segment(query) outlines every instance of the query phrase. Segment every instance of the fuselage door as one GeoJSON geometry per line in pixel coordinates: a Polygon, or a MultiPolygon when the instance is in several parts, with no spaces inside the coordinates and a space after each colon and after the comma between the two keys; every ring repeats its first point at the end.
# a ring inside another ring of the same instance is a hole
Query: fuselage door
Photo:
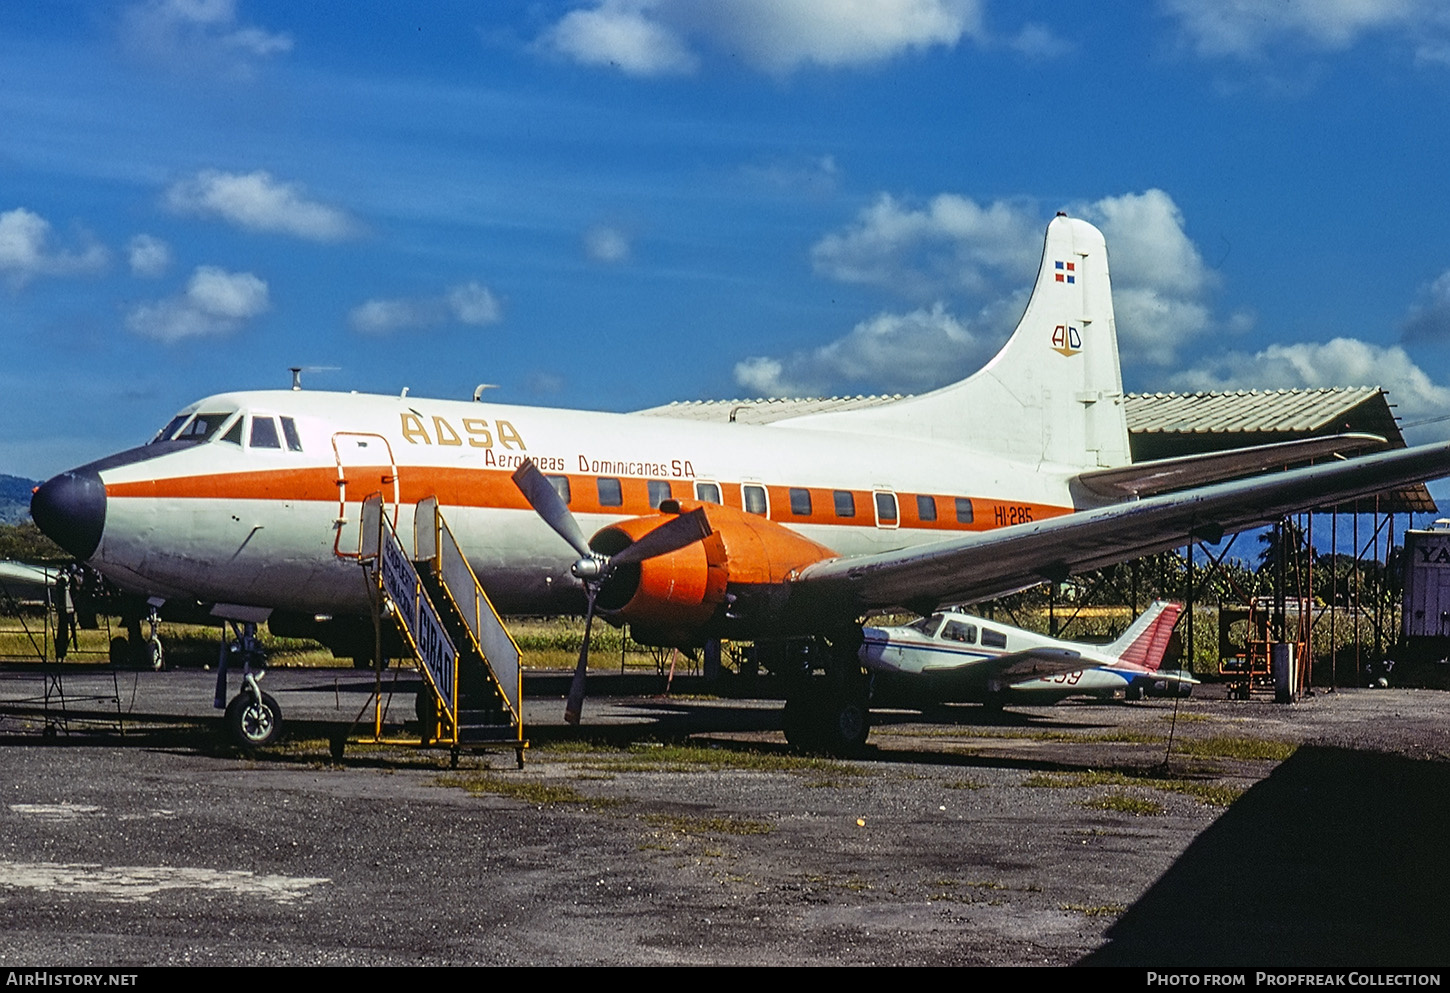
{"type": "Polygon", "coordinates": [[[334,524],[335,536],[334,549],[337,556],[345,558],[358,558],[360,550],[362,503],[369,495],[380,494],[384,508],[396,528],[400,493],[399,472],[388,441],[383,435],[355,432],[338,432],[333,435],[332,440],[336,461],[339,508],[334,524]]]}

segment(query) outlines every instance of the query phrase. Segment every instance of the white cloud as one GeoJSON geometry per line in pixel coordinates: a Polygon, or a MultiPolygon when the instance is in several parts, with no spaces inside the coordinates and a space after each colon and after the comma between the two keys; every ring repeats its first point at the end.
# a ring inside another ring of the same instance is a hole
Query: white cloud
{"type": "Polygon", "coordinates": [[[645,0],[602,0],[596,8],[570,11],[544,35],[543,42],[558,52],[586,65],[614,67],[629,75],[648,76],[687,74],[695,70],[699,61],[674,31],[650,17],[656,4],[645,0]]]}
{"type": "Polygon", "coordinates": [[[1183,371],[1169,379],[1173,389],[1181,391],[1299,388],[1316,388],[1338,386],[1379,386],[1386,389],[1400,416],[1408,421],[1438,416],[1450,408],[1450,388],[1436,384],[1399,346],[1382,347],[1356,339],[1340,337],[1324,343],[1275,344],[1253,354],[1229,353],[1213,358],[1196,369],[1183,371]]]}
{"type": "Polygon", "coordinates": [[[928,309],[917,309],[905,314],[882,313],[860,323],[842,338],[816,349],[797,353],[784,359],[759,356],[748,358],[734,366],[735,381],[745,390],[760,396],[809,396],[832,392],[845,383],[850,389],[893,392],[920,392],[969,375],[989,359],[997,339],[979,337],[938,303],[928,309]]]}
{"type": "Polygon", "coordinates": [[[1408,40],[1421,58],[1432,60],[1445,51],[1445,43],[1450,32],[1450,9],[1440,0],[1306,0],[1266,3],[1261,0],[1160,0],[1166,15],[1177,20],[1185,36],[1200,54],[1207,56],[1258,57],[1270,46],[1282,42],[1296,42],[1322,50],[1343,50],[1374,33],[1392,34],[1408,40]]]}
{"type": "Polygon", "coordinates": [[[1406,341],[1442,339],[1450,339],[1450,270],[1447,270],[1421,291],[1421,299],[1412,306],[1403,324],[1403,334],[1406,341]]]}
{"type": "MultiPolygon", "coordinates": [[[[909,313],[882,312],[826,346],[785,356],[753,356],[736,365],[735,380],[742,388],[768,395],[811,395],[840,389],[918,392],[959,380],[981,366],[1014,328],[1023,311],[1041,256],[1045,212],[1034,201],[1005,199],[983,204],[955,194],[941,194],[922,204],[910,204],[883,194],[847,227],[822,237],[811,250],[816,273],[832,279],[878,287],[916,303],[909,313]],[[954,317],[952,311],[972,314],[969,321],[954,317]]],[[[1119,340],[1126,364],[1170,365],[1185,344],[1214,332],[1240,334],[1252,326],[1252,314],[1237,313],[1224,320],[1215,319],[1209,301],[1219,281],[1187,234],[1181,212],[1167,193],[1155,189],[1076,205],[1070,212],[1100,225],[1108,242],[1119,340]]]]}
{"type": "Polygon", "coordinates": [[[631,75],[650,76],[692,73],[700,63],[694,46],[705,44],[768,73],[785,73],[807,64],[829,67],[862,65],[884,61],[914,49],[954,45],[964,36],[983,37],[981,0],[595,0],[592,6],[567,13],[540,39],[545,46],[587,65],[609,65],[631,75]]]}
{"type": "Polygon", "coordinates": [[[171,263],[171,251],[169,245],[159,238],[146,234],[138,234],[129,241],[127,248],[129,264],[132,274],[141,277],[157,277],[163,274],[171,263]]]}
{"type": "MultiPolygon", "coordinates": [[[[1015,293],[1033,279],[1040,258],[1044,213],[1035,202],[999,200],[985,205],[955,194],[940,194],[922,206],[912,206],[884,194],[847,229],[826,235],[812,247],[815,272],[837,280],[881,287],[918,302],[964,294],[982,308],[1015,293]]],[[[1180,346],[1215,329],[1207,298],[1219,283],[1186,233],[1181,212],[1167,193],[1154,189],[1075,205],[1071,212],[1101,226],[1109,246],[1117,323],[1126,356],[1156,364],[1169,364],[1180,346]]],[[[978,316],[978,327],[989,337],[1010,331],[978,316]]],[[[1008,320],[1018,315],[999,307],[999,319],[1008,320]]]]}
{"type": "MultiPolygon", "coordinates": [[[[1080,206],[1072,212],[1100,226],[1106,240],[1112,272],[1114,307],[1122,353],[1134,359],[1164,366],[1172,362],[1179,347],[1215,329],[1206,298],[1219,283],[1218,275],[1206,266],[1201,255],[1184,230],[1184,217],[1167,192],[1152,188],[1144,193],[1105,198],[1080,206]]],[[[1235,320],[1241,325],[1244,318],[1241,314],[1235,320]]]]}
{"type": "Polygon", "coordinates": [[[266,170],[243,174],[204,170],[194,177],[176,182],[166,192],[162,201],[168,208],[179,213],[221,218],[248,230],[281,233],[317,241],[336,241],[356,234],[359,226],[344,211],[305,198],[298,185],[276,181],[266,170]]]}
{"type": "Polygon", "coordinates": [[[587,257],[593,261],[604,263],[618,263],[628,260],[631,252],[631,247],[627,236],[619,230],[614,228],[600,226],[588,230],[584,236],[584,247],[587,257]]]}
{"type": "Polygon", "coordinates": [[[183,72],[215,72],[235,76],[249,75],[255,61],[290,52],[294,44],[290,35],[239,23],[234,0],[146,0],[126,8],[122,21],[122,39],[132,51],[150,60],[183,72]]]}
{"type": "Polygon", "coordinates": [[[24,208],[18,208],[0,214],[0,270],[14,286],[22,286],[38,276],[56,276],[97,272],[105,268],[109,255],[105,247],[88,239],[82,248],[72,251],[56,250],[51,247],[51,224],[39,215],[24,208]]]}
{"type": "Polygon", "coordinates": [[[952,291],[990,295],[1005,281],[1030,280],[1040,256],[1042,239],[1040,213],[1034,204],[1023,201],[998,201],[984,205],[954,194],[941,194],[922,207],[911,207],[884,193],[873,205],[861,211],[854,225],[844,231],[826,235],[811,249],[815,272],[837,280],[887,288],[924,301],[952,291]]]}
{"type": "Polygon", "coordinates": [[[491,291],[474,280],[453,288],[441,296],[368,300],[349,312],[349,324],[354,330],[365,334],[384,335],[401,330],[434,327],[453,322],[481,327],[502,320],[502,307],[491,291]]]}
{"type": "Polygon", "coordinates": [[[199,266],[194,272],[184,292],[176,296],[134,308],[126,319],[127,328],[142,336],[169,343],[187,338],[218,336],[233,332],[246,321],[266,311],[270,305],[267,283],[251,273],[230,273],[216,266],[199,266]]]}

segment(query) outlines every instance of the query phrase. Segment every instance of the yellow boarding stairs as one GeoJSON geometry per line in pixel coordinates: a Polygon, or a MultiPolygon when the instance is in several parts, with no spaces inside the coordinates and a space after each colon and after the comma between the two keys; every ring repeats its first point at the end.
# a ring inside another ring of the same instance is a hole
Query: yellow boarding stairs
{"type": "MultiPolygon", "coordinates": [[[[403,643],[418,662],[425,684],[417,706],[424,744],[451,747],[455,764],[461,747],[514,748],[521,768],[527,743],[523,736],[521,654],[455,541],[433,496],[417,502],[414,517],[414,556],[409,557],[379,494],[363,500],[359,554],[372,585],[377,623],[394,623],[403,643]]],[[[379,693],[374,740],[382,740],[382,705],[379,693]]]]}

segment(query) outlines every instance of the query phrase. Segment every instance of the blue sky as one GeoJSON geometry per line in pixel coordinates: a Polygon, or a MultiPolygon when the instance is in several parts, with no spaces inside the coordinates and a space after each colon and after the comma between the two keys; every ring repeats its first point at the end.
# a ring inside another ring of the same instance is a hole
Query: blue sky
{"type": "MultiPolygon", "coordinates": [[[[677,399],[922,391],[967,374],[994,352],[1021,312],[1047,222],[1059,208],[1097,223],[1108,236],[1125,376],[1129,390],[1384,385],[1408,426],[1450,413],[1450,186],[1450,9],[1438,0],[1176,0],[1100,5],[992,0],[631,0],[404,4],[173,0],[109,3],[40,0],[0,6],[0,381],[10,402],[0,424],[0,472],[39,478],[146,439],[180,406],[214,391],[287,386],[289,365],[307,366],[307,387],[465,398],[483,381],[496,401],[628,411],[677,399]]],[[[1408,429],[1412,442],[1450,436],[1445,420],[1408,429]]]]}

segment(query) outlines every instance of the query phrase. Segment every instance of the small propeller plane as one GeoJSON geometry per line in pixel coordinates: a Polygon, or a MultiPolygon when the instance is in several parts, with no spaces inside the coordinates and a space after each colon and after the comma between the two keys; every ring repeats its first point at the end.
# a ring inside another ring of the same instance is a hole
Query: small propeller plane
{"type": "MultiPolygon", "coordinates": [[[[36,489],[30,509],[41,530],[117,585],[151,602],[200,601],[216,616],[251,623],[266,618],[274,633],[313,634],[341,653],[370,650],[369,591],[357,564],[362,500],[379,494],[399,531],[410,529],[416,502],[435,496],[471,566],[501,613],[599,615],[646,644],[687,647],[722,638],[753,640],[764,665],[798,678],[786,722],[818,728],[828,747],[845,751],[864,742],[869,724],[861,619],[870,609],[904,607],[925,615],[943,604],[967,603],[1276,520],[1281,515],[1450,474],[1450,443],[1345,457],[1384,444],[1380,437],[1347,435],[1142,463],[1130,459],[1106,245],[1099,230],[1061,214],[1048,225],[1038,279],[1019,325],[997,356],[973,376],[935,391],[863,409],[814,413],[760,425],[704,423],[678,418],[299,390],[223,393],[186,406],[146,444],[59,474],[36,489]]],[[[586,640],[566,711],[577,720],[587,665],[586,640]]]]}
{"type": "Polygon", "coordinates": [[[908,703],[980,702],[996,708],[1009,702],[1050,703],[1074,696],[1125,697],[1188,695],[1197,681],[1189,675],[1160,669],[1183,605],[1173,601],[1156,601],[1118,638],[1105,646],[1066,641],[957,611],[938,612],[901,627],[864,627],[861,661],[873,679],[872,702],[896,700],[908,703]]]}

